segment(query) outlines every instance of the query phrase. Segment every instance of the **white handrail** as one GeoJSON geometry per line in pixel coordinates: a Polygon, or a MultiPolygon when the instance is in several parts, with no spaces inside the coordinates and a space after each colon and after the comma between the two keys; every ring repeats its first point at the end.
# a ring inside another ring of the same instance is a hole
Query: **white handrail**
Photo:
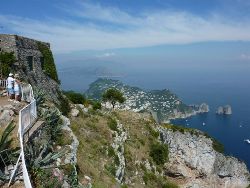
{"type": "MultiPolygon", "coordinates": [[[[24,135],[34,123],[36,121],[37,117],[36,101],[34,98],[32,86],[29,84],[21,84],[22,100],[23,100],[30,103],[23,108],[19,111],[19,128],[18,135],[19,133],[20,150],[21,150],[19,158],[17,162],[18,164],[21,156],[22,161],[23,181],[24,179],[25,188],[32,188],[32,187],[28,172],[26,165],[24,150],[24,135]]],[[[11,178],[9,182],[9,186],[10,184],[17,168],[16,167],[12,173],[11,178]]],[[[0,80],[1,81],[0,83],[4,83],[0,80]]],[[[18,165],[17,163],[16,166],[18,165]]]]}
{"type": "Polygon", "coordinates": [[[0,87],[6,88],[7,86],[7,81],[5,80],[0,80],[0,87]]]}

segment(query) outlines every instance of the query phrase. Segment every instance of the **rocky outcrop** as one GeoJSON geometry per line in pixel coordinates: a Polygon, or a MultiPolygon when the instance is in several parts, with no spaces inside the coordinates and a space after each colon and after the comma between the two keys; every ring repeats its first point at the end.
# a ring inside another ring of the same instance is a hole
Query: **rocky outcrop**
{"type": "Polygon", "coordinates": [[[125,167],[124,147],[124,144],[127,139],[127,133],[124,129],[122,124],[118,121],[117,126],[117,130],[119,131],[113,131],[115,132],[115,136],[114,141],[112,145],[112,146],[114,150],[116,155],[118,156],[119,160],[119,164],[116,170],[116,174],[115,175],[118,182],[121,183],[123,179],[124,175],[125,167]]]}
{"type": "Polygon", "coordinates": [[[165,123],[169,123],[170,121],[170,120],[182,118],[181,119],[187,118],[201,113],[208,113],[209,111],[209,105],[205,103],[200,104],[202,105],[191,105],[189,106],[193,109],[192,110],[184,112],[181,111],[177,109],[173,109],[173,111],[171,115],[169,115],[169,117],[163,121],[161,122],[165,123]]]}
{"type": "Polygon", "coordinates": [[[218,115],[231,115],[232,113],[232,109],[230,105],[225,105],[224,107],[220,106],[218,108],[216,112],[218,115]]]}
{"type": "Polygon", "coordinates": [[[74,134],[70,128],[70,121],[67,117],[63,116],[61,116],[62,122],[62,129],[67,131],[69,132],[69,136],[73,139],[73,141],[70,146],[71,152],[67,153],[65,157],[64,163],[67,164],[71,163],[72,164],[76,164],[77,162],[77,150],[79,143],[78,139],[77,138],[74,134]]]}
{"type": "Polygon", "coordinates": [[[11,103],[3,106],[0,106],[0,126],[6,125],[11,122],[14,118],[14,115],[21,109],[23,105],[20,103],[19,102],[15,103],[12,101],[13,102],[9,102],[11,103]]]}
{"type": "Polygon", "coordinates": [[[71,112],[71,116],[73,117],[77,117],[79,114],[79,110],[77,109],[72,109],[71,112]]]}
{"type": "Polygon", "coordinates": [[[158,130],[160,131],[161,141],[169,146],[169,161],[165,165],[165,175],[176,178],[177,177],[182,180],[181,187],[199,187],[208,188],[212,187],[221,188],[234,188],[236,187],[241,188],[245,188],[250,184],[249,179],[250,175],[245,164],[233,157],[228,157],[218,152],[213,149],[213,143],[212,139],[205,137],[199,130],[195,134],[187,131],[183,133],[177,131],[175,132],[170,129],[159,127],[158,130]]]}

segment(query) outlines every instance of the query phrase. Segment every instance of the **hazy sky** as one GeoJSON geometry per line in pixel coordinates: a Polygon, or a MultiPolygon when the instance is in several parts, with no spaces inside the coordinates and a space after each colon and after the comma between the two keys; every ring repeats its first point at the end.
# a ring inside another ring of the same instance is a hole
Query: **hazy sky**
{"type": "Polygon", "coordinates": [[[250,62],[250,0],[135,0],[41,0],[1,0],[0,13],[0,33],[12,33],[50,42],[53,50],[58,60],[65,62],[73,60],[99,59],[114,59],[117,61],[124,61],[125,56],[127,61],[141,61],[150,62],[155,61],[159,62],[170,61],[202,62],[209,61],[229,61],[250,62]]]}

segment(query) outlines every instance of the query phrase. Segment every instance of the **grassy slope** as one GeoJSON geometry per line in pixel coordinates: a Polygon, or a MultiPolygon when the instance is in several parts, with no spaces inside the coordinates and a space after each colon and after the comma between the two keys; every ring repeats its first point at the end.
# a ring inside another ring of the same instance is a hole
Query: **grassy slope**
{"type": "Polygon", "coordinates": [[[125,144],[125,151],[124,153],[126,161],[125,176],[125,180],[130,180],[131,182],[127,187],[134,187],[138,188],[143,187],[164,187],[167,181],[159,176],[155,176],[153,172],[147,170],[143,164],[136,164],[136,160],[142,162],[147,160],[152,164],[156,166],[157,171],[161,172],[163,167],[155,165],[149,154],[151,144],[157,142],[158,133],[153,129],[154,123],[149,116],[131,112],[117,111],[109,114],[94,113],[82,114],[79,117],[71,119],[71,126],[73,131],[78,138],[80,143],[78,150],[78,157],[79,175],[80,181],[83,179],[84,175],[89,175],[93,180],[93,187],[104,188],[119,187],[112,174],[112,170],[115,166],[115,157],[112,153],[107,151],[113,150],[111,146],[113,139],[112,132],[107,124],[107,121],[110,116],[119,120],[128,132],[129,136],[125,144]],[[147,184],[143,186],[142,182],[147,182],[147,184]]]}

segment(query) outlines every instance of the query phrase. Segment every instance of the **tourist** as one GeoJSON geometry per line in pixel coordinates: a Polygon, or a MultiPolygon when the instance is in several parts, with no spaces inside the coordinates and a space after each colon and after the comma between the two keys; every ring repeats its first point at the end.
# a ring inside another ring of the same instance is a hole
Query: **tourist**
{"type": "Polygon", "coordinates": [[[11,100],[14,99],[14,81],[13,74],[11,73],[9,73],[9,77],[7,79],[7,92],[9,97],[9,101],[13,101],[11,100]]]}
{"type": "Polygon", "coordinates": [[[15,74],[14,85],[15,100],[20,102],[21,100],[20,93],[21,89],[20,88],[20,84],[19,75],[17,74],[15,74]]]}

